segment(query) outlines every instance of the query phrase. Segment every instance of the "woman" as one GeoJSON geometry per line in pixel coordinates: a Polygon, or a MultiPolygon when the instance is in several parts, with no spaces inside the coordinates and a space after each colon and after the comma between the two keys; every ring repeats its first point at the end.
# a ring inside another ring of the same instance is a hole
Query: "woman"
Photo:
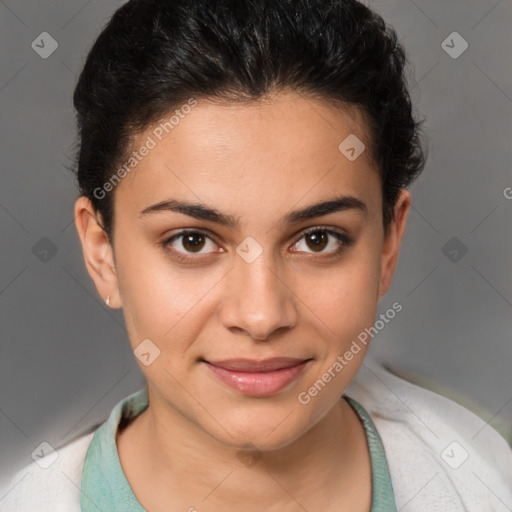
{"type": "Polygon", "coordinates": [[[37,504],[37,510],[258,511],[504,511],[512,508],[512,452],[503,438],[469,411],[447,399],[398,378],[374,361],[363,361],[374,333],[403,310],[398,301],[375,322],[378,301],[390,288],[411,202],[407,188],[422,171],[426,154],[421,143],[420,123],[414,120],[404,74],[405,56],[394,31],[376,14],[356,0],[265,1],[131,0],[116,12],[91,49],[74,94],[79,129],[78,178],[80,195],[75,204],[75,219],[88,272],[109,307],[123,309],[131,346],[147,382],[146,388],[122,400],[99,428],[64,447],[49,469],[28,468],[28,475],[0,501],[9,511],[37,504]]]}

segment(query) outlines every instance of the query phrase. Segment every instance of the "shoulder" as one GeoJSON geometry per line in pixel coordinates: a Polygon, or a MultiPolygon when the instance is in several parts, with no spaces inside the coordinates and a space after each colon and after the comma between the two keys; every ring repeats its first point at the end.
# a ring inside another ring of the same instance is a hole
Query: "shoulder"
{"type": "Polygon", "coordinates": [[[398,508],[408,505],[407,510],[424,510],[465,511],[510,512],[512,505],[512,449],[503,437],[474,413],[450,399],[414,384],[391,373],[381,362],[367,359],[345,392],[364,407],[374,422],[385,449],[398,508]]]}
{"type": "Polygon", "coordinates": [[[93,431],[79,437],[57,450],[53,451],[50,446],[41,448],[40,458],[19,470],[0,489],[0,512],[26,512],[34,510],[41,512],[80,512],[80,494],[82,470],[88,448],[94,435],[95,427],[93,431]]]}

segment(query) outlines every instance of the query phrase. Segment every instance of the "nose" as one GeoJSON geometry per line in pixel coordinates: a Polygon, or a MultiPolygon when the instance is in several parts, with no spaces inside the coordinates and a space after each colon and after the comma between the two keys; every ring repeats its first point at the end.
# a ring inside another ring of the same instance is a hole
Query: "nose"
{"type": "Polygon", "coordinates": [[[278,330],[289,329],[296,325],[298,317],[296,299],[290,284],[285,282],[272,256],[264,252],[254,261],[249,263],[237,255],[234,262],[234,267],[227,276],[226,291],[220,309],[220,318],[224,326],[234,332],[238,331],[255,340],[263,341],[268,339],[278,330]]]}

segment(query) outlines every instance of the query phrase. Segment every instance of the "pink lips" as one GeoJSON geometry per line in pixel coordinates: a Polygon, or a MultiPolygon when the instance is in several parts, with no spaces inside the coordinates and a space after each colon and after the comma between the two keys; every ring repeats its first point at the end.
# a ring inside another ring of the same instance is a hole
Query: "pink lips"
{"type": "Polygon", "coordinates": [[[268,396],[276,393],[295,380],[310,360],[283,357],[279,357],[261,361],[257,361],[245,359],[236,359],[220,361],[204,361],[209,369],[227,385],[245,395],[257,397],[268,396]]]}

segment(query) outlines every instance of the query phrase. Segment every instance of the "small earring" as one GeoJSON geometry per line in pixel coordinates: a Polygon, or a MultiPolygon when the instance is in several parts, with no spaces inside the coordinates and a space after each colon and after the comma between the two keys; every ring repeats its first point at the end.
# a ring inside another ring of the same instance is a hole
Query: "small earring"
{"type": "Polygon", "coordinates": [[[110,306],[110,297],[108,294],[106,301],[105,301],[108,306],[110,306]]]}

